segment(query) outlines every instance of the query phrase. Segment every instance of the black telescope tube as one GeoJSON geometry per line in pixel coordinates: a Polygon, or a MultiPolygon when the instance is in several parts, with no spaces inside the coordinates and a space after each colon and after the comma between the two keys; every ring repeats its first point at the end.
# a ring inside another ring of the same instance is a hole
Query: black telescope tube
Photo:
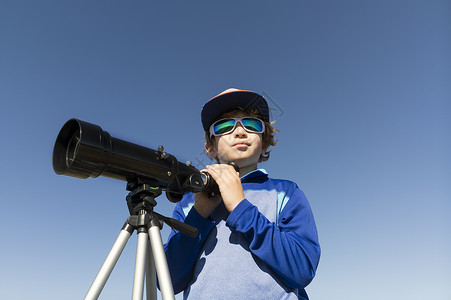
{"type": "Polygon", "coordinates": [[[174,156],[112,137],[99,126],[76,119],[71,119],[64,124],[56,140],[53,153],[53,168],[57,174],[85,179],[89,177],[103,176],[129,182],[139,178],[147,179],[155,181],[163,188],[170,186],[171,192],[182,195],[189,191],[197,191],[202,186],[182,186],[187,180],[192,185],[195,181],[202,185],[201,180],[193,180],[193,176],[200,179],[200,171],[189,165],[179,163],[174,156]]]}
{"type": "Polygon", "coordinates": [[[62,128],[56,140],[53,155],[53,166],[56,173],[60,175],[65,175],[85,179],[89,177],[94,177],[103,176],[125,181],[128,181],[139,177],[153,179],[157,178],[160,184],[165,185],[169,182],[171,176],[167,173],[174,168],[174,159],[168,155],[167,159],[161,159],[161,153],[157,151],[147,148],[125,141],[111,137],[108,132],[104,131],[98,126],[90,123],[75,119],[70,119],[62,128]]]}
{"type": "MultiPolygon", "coordinates": [[[[76,119],[70,119],[63,126],[59,133],[54,146],[53,155],[53,167],[56,174],[70,176],[85,179],[89,177],[103,176],[129,182],[135,182],[139,179],[145,179],[165,190],[167,198],[172,202],[179,202],[185,193],[205,191],[211,196],[219,195],[219,188],[209,173],[200,171],[191,165],[178,162],[175,157],[167,153],[148,148],[119,139],[110,136],[108,132],[102,130],[100,126],[76,119]]],[[[238,173],[239,169],[236,164],[230,162],[238,173]]]]}

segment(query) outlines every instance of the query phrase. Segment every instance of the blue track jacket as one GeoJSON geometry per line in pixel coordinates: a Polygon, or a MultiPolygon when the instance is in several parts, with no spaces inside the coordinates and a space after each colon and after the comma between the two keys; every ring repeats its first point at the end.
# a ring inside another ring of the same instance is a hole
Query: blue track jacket
{"type": "Polygon", "coordinates": [[[320,255],[320,249],[316,227],[312,212],[304,193],[291,181],[268,178],[268,174],[262,169],[252,172],[241,178],[245,199],[229,214],[222,203],[212,213],[209,219],[202,218],[194,208],[194,194],[188,194],[177,204],[173,214],[174,218],[198,228],[200,234],[195,238],[190,238],[174,230],[169,234],[168,243],[164,246],[175,293],[184,292],[184,299],[308,299],[304,289],[314,278],[320,255]]]}

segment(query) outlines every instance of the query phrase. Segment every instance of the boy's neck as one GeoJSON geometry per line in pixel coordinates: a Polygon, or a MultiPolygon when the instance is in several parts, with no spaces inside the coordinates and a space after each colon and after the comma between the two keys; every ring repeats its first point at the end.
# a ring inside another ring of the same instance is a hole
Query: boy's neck
{"type": "Polygon", "coordinates": [[[239,173],[240,178],[244,176],[253,171],[257,170],[257,164],[254,165],[246,167],[240,168],[239,173]]]}

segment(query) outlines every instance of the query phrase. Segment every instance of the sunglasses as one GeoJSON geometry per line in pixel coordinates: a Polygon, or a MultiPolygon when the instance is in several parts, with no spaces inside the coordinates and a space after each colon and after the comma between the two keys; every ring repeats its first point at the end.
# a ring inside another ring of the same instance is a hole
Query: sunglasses
{"type": "Polygon", "coordinates": [[[263,133],[265,129],[264,122],[260,119],[249,117],[243,117],[241,118],[229,118],[221,119],[213,123],[210,127],[210,135],[219,136],[227,134],[233,132],[239,122],[245,130],[252,133],[263,133]]]}

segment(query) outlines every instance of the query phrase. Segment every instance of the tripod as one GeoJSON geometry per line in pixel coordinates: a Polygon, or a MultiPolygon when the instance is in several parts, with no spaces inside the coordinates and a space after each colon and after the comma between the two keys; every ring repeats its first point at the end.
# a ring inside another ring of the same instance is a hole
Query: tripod
{"type": "Polygon", "coordinates": [[[174,293],[161,237],[160,231],[164,222],[173,228],[191,237],[196,237],[198,233],[197,229],[177,220],[163,216],[153,211],[156,204],[155,198],[160,195],[162,191],[157,182],[140,179],[135,180],[127,183],[127,190],[130,191],[126,199],[130,214],[122,228],[118,236],[102,266],[93,282],[84,299],[89,300],[98,298],[121,254],[134,230],[136,230],[138,235],[133,286],[132,300],[142,300],[144,288],[144,279],[146,276],[146,289],[147,299],[157,300],[156,287],[156,279],[158,274],[159,286],[163,299],[174,299],[174,293]],[[149,241],[151,247],[148,247],[149,241]]]}

